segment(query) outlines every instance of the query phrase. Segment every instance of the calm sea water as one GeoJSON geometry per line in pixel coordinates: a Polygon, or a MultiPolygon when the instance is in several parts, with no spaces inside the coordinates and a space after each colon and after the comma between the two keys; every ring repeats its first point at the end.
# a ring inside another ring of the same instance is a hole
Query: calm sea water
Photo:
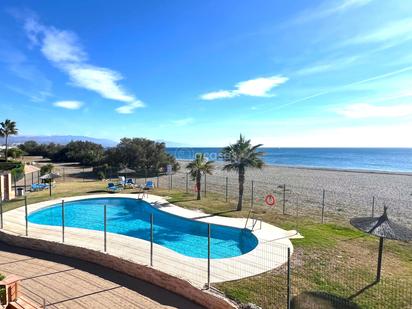
{"type": "MultiPolygon", "coordinates": [[[[397,172],[412,172],[412,148],[261,148],[265,154],[263,158],[266,164],[273,165],[301,167],[344,169],[369,170],[397,172]]],[[[185,148],[167,148],[167,151],[178,159],[190,160],[194,158],[196,153],[204,153],[211,160],[220,160],[219,155],[221,148],[185,148]]]]}

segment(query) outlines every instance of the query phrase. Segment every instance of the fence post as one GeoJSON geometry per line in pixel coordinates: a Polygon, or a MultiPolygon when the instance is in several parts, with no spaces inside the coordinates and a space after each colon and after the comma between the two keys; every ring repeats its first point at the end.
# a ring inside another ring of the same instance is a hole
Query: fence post
{"type": "Polygon", "coordinates": [[[83,178],[83,183],[85,180],[85,169],[83,166],[83,174],[82,172],[83,178]]]}
{"type": "Polygon", "coordinates": [[[157,188],[159,188],[159,173],[157,170],[157,188]]]}
{"type": "Polygon", "coordinates": [[[27,201],[27,196],[25,196],[25,235],[28,236],[28,216],[27,201]]]}
{"type": "Polygon", "coordinates": [[[153,230],[154,220],[154,216],[152,213],[150,216],[150,266],[153,267],[153,245],[154,237],[153,230]]]}
{"type": "Polygon", "coordinates": [[[145,184],[147,181],[147,168],[145,168],[145,184]]]}
{"type": "Polygon", "coordinates": [[[253,208],[254,204],[254,182],[252,179],[251,184],[251,209],[253,208]]]}
{"type": "Polygon", "coordinates": [[[375,203],[375,196],[373,196],[372,201],[372,217],[374,217],[374,213],[375,203]]]}
{"type": "Polygon", "coordinates": [[[286,211],[286,184],[284,184],[283,187],[283,215],[285,215],[286,211]]]}
{"type": "Polygon", "coordinates": [[[26,175],[23,170],[24,175],[23,173],[24,183],[24,191],[26,191],[26,185],[27,187],[26,179],[26,175]]]}
{"type": "Polygon", "coordinates": [[[63,166],[63,182],[65,182],[65,169],[63,166]]]}
{"type": "Polygon", "coordinates": [[[64,200],[62,200],[62,241],[64,244],[65,240],[65,222],[64,207],[64,200]]]}
{"type": "Polygon", "coordinates": [[[170,174],[170,190],[174,189],[173,188],[173,176],[174,175],[170,174]]]}
{"type": "Polygon", "coordinates": [[[204,175],[204,197],[206,197],[207,191],[207,183],[206,172],[204,175]]]}
{"type": "Polygon", "coordinates": [[[226,179],[225,194],[225,200],[227,203],[228,199],[228,178],[226,175],[226,179]]]}
{"type": "Polygon", "coordinates": [[[288,257],[287,262],[287,309],[290,309],[291,307],[291,269],[290,252],[290,247],[288,247],[287,254],[288,257]]]}
{"type": "Polygon", "coordinates": [[[108,251],[107,250],[107,207],[105,203],[104,208],[104,252],[108,251]]]}
{"type": "Polygon", "coordinates": [[[34,172],[32,172],[31,175],[32,181],[31,179],[31,184],[34,184],[34,172]]]}
{"type": "Polygon", "coordinates": [[[210,289],[210,283],[211,267],[211,226],[212,225],[208,224],[208,270],[207,270],[208,272],[207,277],[208,275],[207,282],[207,288],[210,289]]]}
{"type": "Polygon", "coordinates": [[[322,225],[324,222],[324,216],[325,200],[325,189],[323,189],[322,194],[322,205],[321,220],[322,225]]]}
{"type": "Polygon", "coordinates": [[[187,171],[185,179],[186,183],[186,193],[188,193],[188,173],[187,171]]]}

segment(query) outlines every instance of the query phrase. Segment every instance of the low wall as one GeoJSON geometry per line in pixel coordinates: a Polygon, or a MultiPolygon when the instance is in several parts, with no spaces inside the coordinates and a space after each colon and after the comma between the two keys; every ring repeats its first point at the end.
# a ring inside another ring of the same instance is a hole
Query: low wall
{"type": "Polygon", "coordinates": [[[44,240],[14,235],[4,231],[0,231],[0,241],[4,242],[10,245],[31,249],[42,251],[75,258],[98,264],[148,282],[182,296],[194,302],[207,308],[220,309],[232,309],[237,307],[226,299],[210,292],[205,290],[201,290],[195,287],[185,280],[177,278],[155,269],[147,266],[134,263],[109,254],[98,251],[80,247],[44,240]]]}

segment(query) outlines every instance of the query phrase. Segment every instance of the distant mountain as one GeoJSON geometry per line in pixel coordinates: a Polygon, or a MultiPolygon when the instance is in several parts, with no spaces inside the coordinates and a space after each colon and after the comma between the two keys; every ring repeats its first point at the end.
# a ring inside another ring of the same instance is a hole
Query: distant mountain
{"type": "MultiPolygon", "coordinates": [[[[52,142],[58,144],[66,144],[72,141],[87,141],[96,143],[100,144],[105,147],[112,147],[117,145],[117,142],[112,140],[106,139],[102,139],[84,136],[75,136],[67,135],[59,136],[55,135],[51,136],[29,136],[20,135],[16,136],[9,136],[9,143],[12,144],[14,143],[17,144],[23,143],[30,140],[33,140],[39,143],[50,143],[52,142]]],[[[4,144],[4,138],[0,138],[0,144],[4,144]]]]}

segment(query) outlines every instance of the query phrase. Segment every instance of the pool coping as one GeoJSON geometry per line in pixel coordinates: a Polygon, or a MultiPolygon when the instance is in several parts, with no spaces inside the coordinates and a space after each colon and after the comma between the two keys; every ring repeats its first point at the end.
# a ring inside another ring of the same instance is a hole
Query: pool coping
{"type": "MultiPolygon", "coordinates": [[[[292,231],[286,231],[262,221],[262,227],[252,232],[258,240],[257,246],[248,253],[235,257],[219,259],[211,259],[211,272],[210,279],[211,283],[236,280],[263,273],[276,268],[287,262],[287,247],[293,254],[293,247],[289,239],[296,234],[292,231]],[[271,259],[266,258],[271,253],[271,259]]],[[[99,194],[75,196],[56,199],[28,205],[28,215],[43,208],[59,203],[63,200],[67,202],[85,199],[102,198],[120,198],[141,199],[159,210],[188,219],[213,224],[244,229],[246,222],[246,218],[233,218],[209,215],[202,212],[186,209],[170,203],[163,197],[152,195],[147,195],[143,198],[136,194],[122,194],[99,194]]],[[[207,280],[207,259],[189,257],[157,244],[153,244],[154,248],[153,267],[159,270],[186,280],[199,287],[203,287],[207,280]]],[[[150,242],[141,239],[108,232],[108,253],[130,261],[145,265],[150,265],[150,242]]],[[[86,248],[103,251],[102,242],[103,231],[96,231],[78,228],[65,227],[65,243],[86,248]]],[[[4,213],[5,229],[24,236],[25,232],[25,209],[21,207],[4,213]]],[[[29,223],[29,236],[53,241],[62,242],[61,232],[62,227],[29,223]]]]}

